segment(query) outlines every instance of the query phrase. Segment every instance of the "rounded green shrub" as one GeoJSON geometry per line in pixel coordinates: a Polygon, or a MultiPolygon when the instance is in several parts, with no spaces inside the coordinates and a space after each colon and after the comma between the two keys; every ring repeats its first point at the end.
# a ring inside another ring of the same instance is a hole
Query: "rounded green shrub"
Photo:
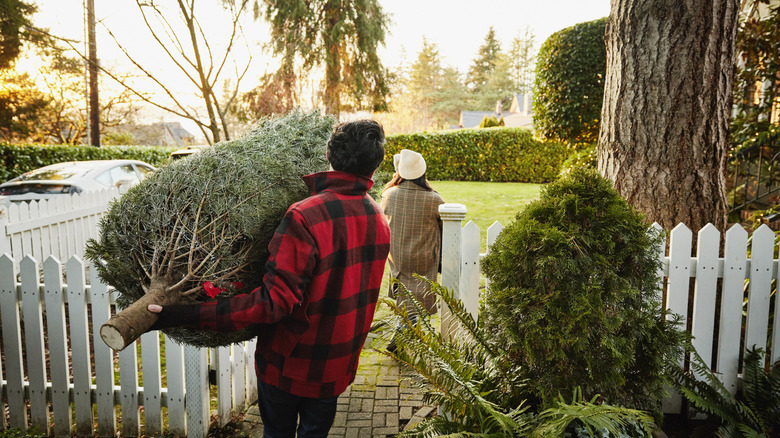
{"type": "Polygon", "coordinates": [[[538,56],[533,93],[534,127],[538,136],[544,138],[567,142],[595,142],[598,138],[606,69],[606,49],[604,39],[606,18],[578,24],[552,34],[541,46],[538,56]]]}
{"type": "Polygon", "coordinates": [[[505,126],[504,120],[502,115],[500,119],[493,116],[485,116],[480,123],[479,128],[483,128],[500,127],[505,126]]]}
{"type": "Polygon", "coordinates": [[[485,324],[500,345],[506,348],[511,359],[526,378],[531,391],[543,405],[549,406],[559,394],[568,395],[575,386],[580,386],[586,399],[599,394],[610,404],[659,412],[667,378],[664,372],[665,363],[681,352],[683,333],[662,314],[657,272],[659,265],[656,251],[660,236],[650,232],[642,217],[616,192],[610,181],[590,169],[575,169],[572,173],[543,188],[540,199],[529,204],[501,234],[482,263],[483,271],[490,282],[484,298],[485,324]]]}

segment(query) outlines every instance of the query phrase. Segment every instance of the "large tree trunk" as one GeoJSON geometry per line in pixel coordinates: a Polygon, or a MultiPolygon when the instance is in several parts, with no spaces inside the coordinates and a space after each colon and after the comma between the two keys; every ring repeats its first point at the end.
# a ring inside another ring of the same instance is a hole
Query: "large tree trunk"
{"type": "Polygon", "coordinates": [[[650,220],[658,223],[668,230],[682,222],[695,231],[710,222],[721,230],[726,227],[727,207],[725,184],[725,167],[732,94],[735,39],[738,21],[739,0],[613,0],[606,28],[607,70],[598,153],[598,168],[603,175],[613,180],[619,193],[650,220]]]}

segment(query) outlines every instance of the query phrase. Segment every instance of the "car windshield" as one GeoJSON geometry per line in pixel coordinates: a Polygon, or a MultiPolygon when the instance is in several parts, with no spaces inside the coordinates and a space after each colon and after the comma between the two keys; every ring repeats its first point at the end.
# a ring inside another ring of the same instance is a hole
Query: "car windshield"
{"type": "Polygon", "coordinates": [[[94,168],[94,165],[72,165],[58,167],[46,167],[31,171],[20,176],[19,179],[24,181],[35,180],[60,180],[71,179],[83,176],[94,168]]]}
{"type": "Polygon", "coordinates": [[[4,187],[0,188],[0,195],[5,196],[29,194],[60,194],[77,193],[81,190],[66,184],[49,184],[29,183],[20,185],[4,187]]]}

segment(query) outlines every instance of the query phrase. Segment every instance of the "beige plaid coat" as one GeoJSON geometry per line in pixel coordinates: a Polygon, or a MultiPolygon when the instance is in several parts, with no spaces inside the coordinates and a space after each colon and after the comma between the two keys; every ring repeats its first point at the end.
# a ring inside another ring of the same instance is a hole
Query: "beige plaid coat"
{"type": "MultiPolygon", "coordinates": [[[[431,295],[428,284],[413,277],[415,273],[435,281],[437,276],[441,250],[441,221],[438,211],[439,205],[445,202],[437,192],[427,190],[409,181],[404,182],[383,192],[381,205],[391,229],[391,246],[388,260],[392,277],[399,279],[431,313],[436,312],[435,297],[431,295]]],[[[406,304],[399,301],[399,306],[406,304]]],[[[412,309],[407,307],[411,314],[412,309]]]]}

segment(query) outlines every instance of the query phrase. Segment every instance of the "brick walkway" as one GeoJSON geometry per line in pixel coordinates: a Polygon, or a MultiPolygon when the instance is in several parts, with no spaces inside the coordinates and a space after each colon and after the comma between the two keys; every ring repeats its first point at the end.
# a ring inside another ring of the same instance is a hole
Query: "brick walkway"
{"type": "MultiPolygon", "coordinates": [[[[329,437],[347,437],[352,438],[393,436],[405,428],[417,423],[427,416],[434,414],[436,409],[423,403],[421,393],[411,385],[409,371],[400,367],[396,361],[373,350],[382,348],[384,342],[375,333],[370,333],[361,356],[360,366],[355,381],[339,398],[337,414],[329,437]]],[[[257,406],[255,403],[249,409],[242,424],[240,436],[262,437],[263,429],[257,406]]]]}

